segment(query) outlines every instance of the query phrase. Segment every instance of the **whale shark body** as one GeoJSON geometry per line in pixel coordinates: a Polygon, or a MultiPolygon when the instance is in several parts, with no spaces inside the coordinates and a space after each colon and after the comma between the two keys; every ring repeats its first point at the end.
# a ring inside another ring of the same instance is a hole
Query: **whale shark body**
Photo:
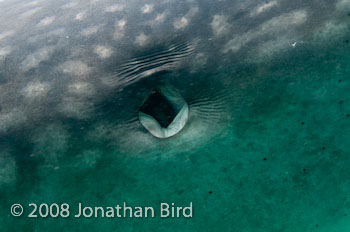
{"type": "Polygon", "coordinates": [[[283,0],[261,1],[133,0],[46,1],[0,0],[0,177],[1,227],[12,231],[22,227],[32,231],[50,231],[50,221],[28,222],[8,215],[12,203],[84,202],[91,205],[125,203],[147,205],[162,202],[193,203],[194,217],[190,219],[177,219],[173,221],[146,220],[142,225],[129,220],[103,224],[99,223],[76,225],[66,220],[57,220],[54,227],[62,229],[69,227],[74,231],[143,230],[163,231],[166,226],[174,225],[174,230],[197,231],[313,231],[317,229],[325,231],[348,231],[347,217],[350,173],[345,168],[349,162],[346,155],[349,151],[348,90],[348,65],[350,5],[349,0],[287,1],[283,0]]]}

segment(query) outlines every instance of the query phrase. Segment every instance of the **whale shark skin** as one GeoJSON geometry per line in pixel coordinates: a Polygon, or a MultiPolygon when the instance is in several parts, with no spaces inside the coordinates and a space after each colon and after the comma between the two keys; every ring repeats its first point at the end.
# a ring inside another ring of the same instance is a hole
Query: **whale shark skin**
{"type": "Polygon", "coordinates": [[[348,101],[348,58],[350,0],[272,1],[240,1],[218,0],[213,1],[135,0],[42,1],[0,0],[0,196],[0,227],[12,232],[20,230],[51,231],[50,226],[79,232],[80,226],[88,231],[141,229],[156,231],[172,230],[225,231],[348,231],[348,202],[350,174],[347,169],[349,148],[348,101]],[[11,204],[29,201],[44,203],[80,200],[92,205],[114,204],[116,199],[156,206],[160,202],[166,201],[187,204],[193,202],[195,217],[188,220],[146,221],[141,225],[122,220],[117,223],[90,223],[88,227],[63,220],[53,223],[43,220],[34,224],[7,215],[11,204]],[[153,115],[143,114],[140,109],[152,90],[160,86],[173,90],[182,100],[176,105],[178,114],[167,128],[161,127],[153,115]]]}

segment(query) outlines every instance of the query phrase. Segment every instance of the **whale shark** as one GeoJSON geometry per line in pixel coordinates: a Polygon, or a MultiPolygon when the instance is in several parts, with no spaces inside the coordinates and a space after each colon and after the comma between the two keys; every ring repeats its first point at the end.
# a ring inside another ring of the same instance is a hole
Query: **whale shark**
{"type": "Polygon", "coordinates": [[[0,213],[0,227],[8,231],[51,231],[55,229],[77,231],[146,230],[227,231],[348,231],[350,226],[348,222],[350,174],[348,170],[349,134],[349,40],[350,0],[289,1],[283,0],[255,1],[203,0],[125,0],[49,1],[0,0],[0,213]],[[42,204],[81,203],[95,206],[127,203],[131,205],[157,205],[162,202],[188,205],[193,203],[194,218],[124,220],[102,223],[89,219],[82,224],[62,219],[26,221],[31,202],[42,204]],[[10,215],[10,206],[16,203],[23,205],[25,215],[20,218],[10,215]]]}

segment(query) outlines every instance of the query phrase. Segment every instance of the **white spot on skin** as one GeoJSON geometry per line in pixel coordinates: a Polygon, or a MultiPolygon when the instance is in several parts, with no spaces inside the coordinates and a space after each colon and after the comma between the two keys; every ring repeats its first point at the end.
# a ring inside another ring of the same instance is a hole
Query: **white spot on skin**
{"type": "Polygon", "coordinates": [[[127,21],[123,19],[123,20],[118,21],[117,25],[118,29],[124,30],[126,25],[127,21]]]}
{"type": "Polygon", "coordinates": [[[7,31],[0,34],[0,41],[6,38],[7,37],[11,36],[16,32],[14,31],[7,31]]]}
{"type": "Polygon", "coordinates": [[[30,7],[35,6],[39,4],[39,1],[33,1],[31,2],[30,2],[26,4],[23,5],[23,7],[30,7]]]}
{"type": "Polygon", "coordinates": [[[148,38],[144,33],[139,34],[136,38],[135,41],[137,45],[142,46],[146,45],[148,38]]]}
{"type": "Polygon", "coordinates": [[[41,7],[37,7],[37,8],[32,9],[25,12],[19,16],[19,19],[24,19],[35,15],[42,9],[41,7]]]}
{"type": "Polygon", "coordinates": [[[27,98],[32,99],[40,97],[45,97],[50,89],[50,85],[48,83],[36,82],[31,82],[33,83],[29,83],[26,87],[22,89],[22,94],[27,98]]]}
{"type": "Polygon", "coordinates": [[[77,2],[73,2],[75,1],[71,2],[70,2],[66,4],[61,7],[63,9],[67,9],[77,7],[79,3],[77,2]]]}
{"type": "Polygon", "coordinates": [[[187,27],[188,23],[189,23],[187,18],[183,17],[179,19],[174,22],[174,28],[178,30],[181,29],[185,29],[183,28],[187,27]]]}
{"type": "Polygon", "coordinates": [[[230,51],[232,52],[236,52],[252,40],[256,38],[258,36],[255,32],[251,31],[249,31],[241,35],[235,37],[226,43],[224,47],[224,53],[226,53],[230,51]]]}
{"type": "Polygon", "coordinates": [[[120,12],[124,9],[124,6],[119,4],[115,4],[117,5],[113,5],[105,8],[105,12],[111,13],[120,12]]]}
{"type": "Polygon", "coordinates": [[[75,20],[81,21],[85,19],[86,17],[86,12],[81,12],[79,13],[75,16],[75,20]]]}
{"type": "Polygon", "coordinates": [[[110,57],[112,55],[112,51],[111,48],[100,45],[99,45],[95,47],[94,51],[101,59],[105,59],[110,57]]]}
{"type": "Polygon", "coordinates": [[[17,109],[13,109],[12,111],[5,113],[0,113],[0,133],[5,132],[12,128],[18,127],[20,126],[27,121],[27,117],[25,115],[21,110],[17,109]]]}
{"type": "Polygon", "coordinates": [[[22,69],[26,71],[27,70],[37,67],[41,62],[49,59],[54,50],[54,47],[45,47],[36,51],[32,54],[28,55],[25,60],[21,63],[22,69]]]}
{"type": "Polygon", "coordinates": [[[158,26],[165,21],[166,17],[166,13],[165,12],[157,14],[155,18],[153,20],[149,20],[146,24],[147,24],[153,27],[158,26]]]}
{"type": "Polygon", "coordinates": [[[278,2],[276,1],[270,1],[272,2],[265,3],[261,5],[260,5],[251,12],[250,16],[252,17],[260,15],[260,14],[265,12],[278,5],[278,2]]]}
{"type": "Polygon", "coordinates": [[[78,95],[78,96],[87,97],[93,96],[95,93],[95,91],[93,87],[90,83],[82,82],[77,82],[68,86],[68,90],[69,94],[78,95]]]}
{"type": "Polygon", "coordinates": [[[226,53],[230,51],[235,52],[248,43],[254,39],[258,38],[260,36],[273,34],[277,34],[281,35],[286,33],[290,30],[292,30],[297,26],[302,24],[306,22],[307,18],[307,12],[304,10],[296,10],[298,11],[289,12],[273,18],[264,23],[257,29],[251,30],[241,35],[239,35],[228,41],[224,47],[224,52],[226,53]]]}
{"type": "Polygon", "coordinates": [[[125,19],[124,19],[117,21],[115,26],[114,39],[116,40],[121,39],[124,35],[124,33],[127,22],[125,19]]]}
{"type": "Polygon", "coordinates": [[[218,37],[222,36],[223,35],[227,34],[230,29],[230,25],[227,21],[227,17],[222,15],[214,15],[213,19],[210,25],[211,25],[211,27],[215,36],[218,37]]]}
{"type": "Polygon", "coordinates": [[[47,17],[41,20],[41,21],[36,25],[40,27],[45,26],[52,24],[55,19],[55,16],[50,16],[52,17],[47,17]]]}
{"type": "Polygon", "coordinates": [[[47,41],[49,39],[58,37],[62,36],[65,32],[66,31],[62,28],[59,28],[52,31],[47,32],[44,37],[40,34],[39,34],[35,36],[29,37],[27,41],[30,43],[40,43],[40,41],[47,41]]]}
{"type": "Polygon", "coordinates": [[[346,12],[350,10],[350,0],[339,0],[337,4],[336,5],[336,10],[340,12],[346,12]]]}
{"type": "Polygon", "coordinates": [[[157,14],[156,19],[155,17],[154,22],[158,24],[159,23],[165,22],[164,21],[166,16],[164,12],[160,14],[157,14]]]}
{"type": "Polygon", "coordinates": [[[193,71],[197,71],[197,70],[202,68],[207,64],[208,60],[208,56],[204,53],[198,53],[194,58],[192,63],[193,71]]]}
{"type": "Polygon", "coordinates": [[[154,8],[154,6],[150,4],[148,4],[144,5],[141,9],[142,13],[147,14],[152,12],[154,8]]]}
{"type": "Polygon", "coordinates": [[[17,166],[14,158],[9,155],[9,154],[3,152],[1,153],[0,154],[0,189],[2,189],[8,187],[9,185],[13,185],[16,181],[17,177],[17,166]]]}
{"type": "Polygon", "coordinates": [[[176,30],[183,29],[188,26],[191,18],[195,16],[198,12],[198,8],[192,8],[186,15],[174,21],[173,25],[176,30]]]}
{"type": "Polygon", "coordinates": [[[79,60],[70,60],[72,61],[68,61],[60,65],[59,68],[63,73],[66,73],[75,76],[79,76],[79,77],[88,75],[91,71],[91,68],[89,67],[83,62],[79,60]]]}
{"type": "Polygon", "coordinates": [[[88,37],[92,35],[97,33],[99,29],[99,27],[97,26],[91,26],[93,27],[89,27],[81,31],[81,35],[84,35],[82,36],[88,37]]]}
{"type": "Polygon", "coordinates": [[[63,28],[59,28],[52,31],[50,31],[46,34],[49,36],[60,36],[65,33],[65,29],[63,28]]]}
{"type": "Polygon", "coordinates": [[[306,22],[307,18],[307,12],[304,10],[299,10],[284,14],[283,14],[268,21],[261,26],[261,31],[269,33],[275,31],[281,31],[287,29],[286,27],[291,26],[299,25],[306,22]]]}
{"type": "Polygon", "coordinates": [[[273,59],[284,51],[286,51],[289,49],[291,49],[290,45],[293,40],[293,39],[286,37],[280,37],[277,39],[268,41],[261,44],[256,48],[255,53],[249,60],[249,62],[255,63],[268,62],[272,59],[273,59]]]}
{"type": "Polygon", "coordinates": [[[4,58],[12,52],[12,48],[9,46],[4,47],[0,48],[0,61],[3,57],[4,58]]]}

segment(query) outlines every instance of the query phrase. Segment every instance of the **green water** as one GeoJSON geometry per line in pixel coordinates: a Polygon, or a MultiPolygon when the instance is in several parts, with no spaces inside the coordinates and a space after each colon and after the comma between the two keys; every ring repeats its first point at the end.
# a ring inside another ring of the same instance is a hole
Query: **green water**
{"type": "MultiPolygon", "coordinates": [[[[106,135],[89,128],[85,130],[78,127],[74,130],[82,129],[81,136],[70,137],[69,131],[74,127],[68,122],[56,123],[39,133],[39,137],[33,136],[32,143],[22,145],[14,156],[18,162],[16,171],[16,184],[2,183],[1,194],[0,223],[1,231],[235,231],[285,231],[312,231],[343,232],[350,231],[350,116],[350,98],[350,57],[348,48],[344,45],[340,48],[296,55],[268,65],[252,65],[249,69],[233,70],[229,66],[225,71],[226,75],[231,72],[239,77],[238,82],[246,83],[242,89],[238,108],[232,105],[229,117],[222,121],[214,136],[204,142],[182,141],[182,146],[176,146],[169,140],[151,140],[155,145],[144,148],[123,146],[105,139],[106,135]],[[161,202],[175,203],[180,206],[186,206],[193,201],[193,218],[79,218],[27,218],[30,202],[38,203],[69,203],[72,207],[79,202],[92,206],[111,206],[125,202],[132,206],[154,206],[156,210],[161,202]],[[10,216],[10,205],[21,202],[25,208],[25,216],[17,217],[10,216]],[[32,153],[36,158],[25,158],[32,153]]],[[[14,178],[11,173],[1,172],[2,177],[14,178]]],[[[11,170],[10,160],[2,168],[11,170]]],[[[15,138],[9,138],[10,142],[20,144],[15,138]]]]}

